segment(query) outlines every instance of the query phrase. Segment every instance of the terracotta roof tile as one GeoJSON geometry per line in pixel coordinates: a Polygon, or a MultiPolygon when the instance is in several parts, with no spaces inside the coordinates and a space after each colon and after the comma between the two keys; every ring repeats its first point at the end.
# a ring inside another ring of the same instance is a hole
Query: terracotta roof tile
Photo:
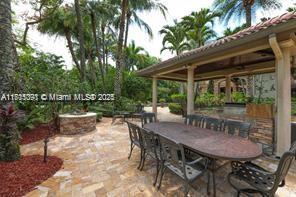
{"type": "MultiPolygon", "coordinates": [[[[248,28],[242,30],[237,33],[220,39],[216,41],[210,43],[198,48],[183,53],[179,55],[161,62],[152,66],[152,67],[156,67],[174,62],[174,61],[181,60],[186,57],[193,55],[211,48],[219,46],[232,41],[237,40],[252,34],[259,32],[272,26],[277,26],[275,25],[281,24],[293,19],[296,19],[296,12],[288,12],[284,14],[263,22],[257,24],[248,28]]],[[[150,68],[149,66],[148,69],[150,68]]]]}

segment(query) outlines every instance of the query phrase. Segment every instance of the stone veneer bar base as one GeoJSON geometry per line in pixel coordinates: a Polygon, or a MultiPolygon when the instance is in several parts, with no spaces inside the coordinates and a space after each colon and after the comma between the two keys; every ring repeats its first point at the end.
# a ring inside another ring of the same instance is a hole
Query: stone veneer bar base
{"type": "Polygon", "coordinates": [[[70,135],[81,134],[89,132],[96,130],[96,113],[86,113],[88,114],[81,115],[63,114],[59,115],[60,127],[60,132],[61,134],[70,135]]]}

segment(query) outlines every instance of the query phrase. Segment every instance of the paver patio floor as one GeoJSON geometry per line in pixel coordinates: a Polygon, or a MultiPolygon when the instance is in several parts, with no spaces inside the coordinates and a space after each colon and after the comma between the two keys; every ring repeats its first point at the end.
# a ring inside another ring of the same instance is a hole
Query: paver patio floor
{"type": "MultiPolygon", "coordinates": [[[[158,192],[152,185],[154,180],[155,172],[155,163],[150,159],[147,160],[143,171],[137,170],[140,156],[140,152],[136,147],[130,160],[127,159],[130,147],[127,126],[118,122],[111,126],[111,118],[103,118],[102,122],[97,124],[97,131],[82,135],[68,136],[63,136],[59,135],[51,139],[49,145],[49,154],[57,156],[64,160],[63,168],[52,177],[38,186],[36,190],[31,192],[26,196],[183,196],[182,187],[182,180],[167,171],[164,177],[161,189],[158,192]]],[[[229,185],[226,180],[226,175],[231,169],[228,167],[220,170],[217,174],[217,196],[235,196],[235,192],[229,185]]],[[[296,176],[292,174],[288,174],[286,182],[287,186],[278,190],[277,195],[285,197],[288,196],[296,196],[296,176]]],[[[22,146],[22,153],[26,155],[33,154],[43,154],[43,142],[38,142],[22,146]]],[[[191,189],[190,192],[191,196],[207,196],[206,191],[206,176],[202,179],[195,182],[195,190],[191,189]]],[[[264,160],[259,159],[259,163],[268,164],[268,168],[276,168],[275,164],[269,164],[264,160]]],[[[176,121],[177,117],[172,116],[176,121]]],[[[159,117],[161,120],[161,112],[159,117]]]]}

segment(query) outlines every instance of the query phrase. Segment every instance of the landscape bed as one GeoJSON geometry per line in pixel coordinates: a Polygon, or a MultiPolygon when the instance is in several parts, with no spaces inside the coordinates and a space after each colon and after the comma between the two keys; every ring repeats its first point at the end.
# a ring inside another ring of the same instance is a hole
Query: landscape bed
{"type": "Polygon", "coordinates": [[[0,162],[0,196],[15,196],[13,197],[23,196],[27,193],[33,190],[38,185],[52,176],[61,168],[63,163],[62,159],[54,156],[49,156],[46,163],[43,162],[43,156],[39,155],[34,155],[30,156],[22,156],[20,160],[12,162],[0,162]]]}

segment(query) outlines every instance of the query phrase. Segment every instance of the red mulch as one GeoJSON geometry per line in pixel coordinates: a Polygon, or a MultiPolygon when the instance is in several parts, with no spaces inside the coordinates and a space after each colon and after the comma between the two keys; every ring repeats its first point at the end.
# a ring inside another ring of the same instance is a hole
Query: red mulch
{"type": "Polygon", "coordinates": [[[55,135],[57,132],[53,128],[51,125],[51,132],[49,132],[49,130],[48,125],[42,124],[30,130],[24,130],[21,134],[21,140],[20,144],[22,145],[32,143],[41,140],[45,139],[47,137],[51,137],[55,135]]]}
{"type": "Polygon", "coordinates": [[[30,156],[22,156],[19,161],[9,162],[0,162],[0,196],[13,196],[15,197],[22,196],[31,191],[38,185],[52,176],[60,169],[63,163],[62,159],[54,156],[48,156],[48,159],[46,163],[43,162],[43,156],[39,155],[34,155],[30,156]]]}

